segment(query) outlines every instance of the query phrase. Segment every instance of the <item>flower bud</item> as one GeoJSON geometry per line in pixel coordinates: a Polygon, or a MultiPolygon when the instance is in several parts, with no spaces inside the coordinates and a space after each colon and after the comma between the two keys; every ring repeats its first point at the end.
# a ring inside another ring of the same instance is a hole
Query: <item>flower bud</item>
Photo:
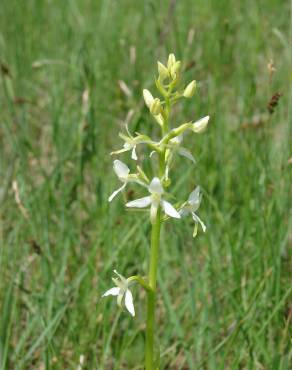
{"type": "Polygon", "coordinates": [[[160,113],[159,115],[155,115],[154,117],[159,125],[162,127],[164,123],[164,120],[162,115],[160,113]]]}
{"type": "Polygon", "coordinates": [[[169,74],[168,70],[162,63],[158,61],[158,70],[159,76],[162,81],[169,76],[169,74]]]}
{"type": "Polygon", "coordinates": [[[152,102],[150,106],[150,110],[151,114],[153,114],[155,116],[160,114],[162,110],[162,106],[160,100],[157,98],[155,98],[152,102]]]}
{"type": "Polygon", "coordinates": [[[207,117],[204,117],[192,124],[192,131],[196,133],[200,133],[204,131],[205,127],[206,128],[210,117],[209,116],[205,116],[207,117]]]}
{"type": "Polygon", "coordinates": [[[170,74],[172,78],[173,79],[174,79],[178,76],[177,75],[179,72],[181,66],[181,62],[179,61],[175,62],[171,67],[170,70],[170,74]]]}
{"type": "Polygon", "coordinates": [[[172,66],[176,63],[176,59],[174,54],[169,54],[167,65],[167,68],[170,70],[172,66]]]}
{"type": "Polygon", "coordinates": [[[196,88],[196,81],[194,80],[191,82],[190,82],[184,90],[183,95],[186,98],[190,98],[194,95],[196,88]]]}
{"type": "Polygon", "coordinates": [[[151,105],[154,100],[153,96],[152,95],[149,90],[145,89],[143,89],[143,95],[145,103],[148,108],[150,108],[151,105]]]}

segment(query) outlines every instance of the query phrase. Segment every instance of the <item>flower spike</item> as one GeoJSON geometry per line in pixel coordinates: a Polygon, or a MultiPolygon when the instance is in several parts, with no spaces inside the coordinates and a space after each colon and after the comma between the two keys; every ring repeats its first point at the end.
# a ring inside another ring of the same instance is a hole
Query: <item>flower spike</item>
{"type": "MultiPolygon", "coordinates": [[[[197,214],[201,200],[200,188],[196,187],[191,193],[186,201],[177,209],[165,199],[172,184],[172,179],[169,175],[173,165],[176,154],[186,158],[194,164],[195,159],[190,151],[183,147],[183,136],[192,132],[196,134],[202,133],[208,125],[209,115],[196,121],[188,120],[178,126],[173,126],[173,107],[180,100],[193,97],[196,90],[196,81],[194,80],[184,85],[182,75],[183,70],[181,62],[171,52],[166,63],[157,62],[158,75],[155,79],[155,85],[159,98],[146,89],[143,90],[143,98],[147,109],[158,125],[154,135],[158,138],[153,139],[146,135],[136,132],[132,136],[126,124],[126,133],[119,133],[120,137],[123,141],[123,147],[111,154],[118,154],[131,151],[131,158],[137,162],[138,156],[136,151],[138,145],[145,144],[151,155],[139,156],[139,162],[136,166],[136,173],[130,173],[128,166],[119,160],[115,160],[113,166],[118,179],[122,182],[122,186],[113,192],[109,198],[109,202],[127,186],[129,182],[137,183],[147,189],[147,196],[126,202],[126,208],[148,208],[150,214],[151,230],[150,256],[147,277],[136,275],[126,278],[121,275],[114,269],[114,273],[118,277],[113,278],[115,285],[104,293],[103,297],[112,296],[116,297],[118,305],[128,311],[131,315],[135,316],[133,297],[130,287],[134,283],[138,283],[147,293],[147,309],[145,351],[145,369],[149,370],[158,369],[159,357],[154,349],[155,337],[155,303],[157,291],[157,276],[159,261],[160,238],[162,225],[169,218],[179,219],[190,214],[195,224],[193,236],[197,234],[198,225],[205,232],[207,228],[197,214]],[[143,167],[143,158],[146,163],[143,167]]],[[[144,126],[144,119],[139,122],[139,127],[144,126]]],[[[151,128],[148,132],[152,132],[151,128]]]]}

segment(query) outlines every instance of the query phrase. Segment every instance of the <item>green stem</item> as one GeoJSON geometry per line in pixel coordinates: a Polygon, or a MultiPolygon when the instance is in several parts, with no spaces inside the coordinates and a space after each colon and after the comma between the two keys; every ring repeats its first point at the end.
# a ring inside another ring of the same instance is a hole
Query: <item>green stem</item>
{"type": "MultiPolygon", "coordinates": [[[[159,206],[155,222],[152,226],[151,237],[150,263],[149,266],[149,284],[150,290],[147,291],[147,307],[146,330],[145,364],[145,370],[158,370],[157,365],[156,358],[154,358],[154,342],[155,312],[156,292],[158,259],[160,239],[160,233],[162,221],[161,214],[161,209],[159,206]]],[[[169,130],[170,104],[169,95],[170,97],[171,90],[166,92],[165,105],[165,110],[164,123],[162,127],[162,136],[165,136],[169,130]]],[[[159,154],[159,175],[161,179],[165,171],[165,148],[159,154]]]]}
{"type": "Polygon", "coordinates": [[[149,273],[149,285],[151,290],[147,292],[147,308],[146,331],[146,337],[145,360],[145,366],[146,370],[156,370],[154,367],[154,329],[155,321],[154,314],[155,310],[156,290],[157,275],[158,257],[160,236],[161,222],[161,213],[160,208],[157,213],[156,222],[152,225],[151,240],[151,245],[149,273]]]}
{"type": "Polygon", "coordinates": [[[162,136],[164,137],[167,133],[169,130],[169,125],[170,107],[170,100],[168,96],[165,99],[165,104],[164,119],[164,123],[162,129],[162,136]]]}

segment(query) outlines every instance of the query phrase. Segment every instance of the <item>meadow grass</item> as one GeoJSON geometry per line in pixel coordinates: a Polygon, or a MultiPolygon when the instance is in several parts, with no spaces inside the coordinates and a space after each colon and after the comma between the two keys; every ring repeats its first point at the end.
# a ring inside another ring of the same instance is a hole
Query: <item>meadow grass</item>
{"type": "MultiPolygon", "coordinates": [[[[157,59],[164,61],[171,51],[184,63],[186,81],[197,79],[199,87],[195,100],[186,101],[176,113],[177,119],[196,119],[206,114],[211,116],[209,127],[204,135],[189,138],[188,143],[198,162],[197,167],[178,159],[175,176],[178,181],[175,190],[183,199],[199,183],[204,193],[200,214],[208,226],[207,233],[192,239],[192,222],[168,223],[162,234],[157,320],[160,336],[162,369],[254,369],[287,370],[292,368],[291,324],[292,320],[291,255],[291,219],[289,213],[291,194],[291,151],[292,83],[292,2],[275,0],[218,1],[212,0],[185,1],[33,0],[2,0],[0,8],[0,60],[1,64],[0,109],[0,369],[78,369],[80,355],[84,355],[84,369],[142,370],[144,337],[145,295],[136,296],[137,318],[133,319],[118,310],[114,300],[100,300],[101,295],[111,284],[112,269],[116,268],[125,275],[147,272],[150,228],[146,214],[125,211],[121,199],[116,199],[109,208],[107,198],[117,185],[109,153],[121,145],[117,135],[129,112],[134,110],[129,126],[132,132],[142,129],[155,136],[157,128],[143,103],[142,88],[151,88],[157,59]],[[267,105],[275,92],[283,93],[273,114],[268,114],[267,105]],[[272,59],[276,68],[274,72],[267,66],[272,59]],[[183,185],[187,176],[190,180],[187,186],[183,185]],[[14,180],[18,188],[11,189],[14,180]]],[[[136,188],[125,195],[129,199],[136,198],[136,188]]]]}

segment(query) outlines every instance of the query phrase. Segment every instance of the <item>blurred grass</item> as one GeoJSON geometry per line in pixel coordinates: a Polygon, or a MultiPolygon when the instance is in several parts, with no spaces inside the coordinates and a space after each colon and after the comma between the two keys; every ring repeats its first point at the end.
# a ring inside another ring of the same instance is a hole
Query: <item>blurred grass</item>
{"type": "Polygon", "coordinates": [[[157,316],[163,369],[260,369],[287,370],[292,368],[291,333],[292,308],[291,271],[291,220],[289,216],[291,193],[291,150],[292,64],[292,3],[288,1],[264,0],[239,2],[228,0],[171,1],[43,0],[2,0],[0,10],[1,109],[0,114],[0,273],[0,369],[77,369],[80,355],[85,355],[84,369],[142,369],[144,330],[144,295],[136,296],[137,318],[133,321],[124,313],[119,314],[114,300],[100,301],[100,295],[111,283],[111,275],[114,268],[127,275],[147,272],[149,228],[146,216],[124,211],[121,199],[108,206],[107,197],[118,183],[111,169],[110,151],[121,145],[117,135],[129,111],[135,110],[129,128],[155,135],[156,130],[142,102],[141,91],[143,87],[152,88],[157,59],[164,61],[170,51],[184,61],[186,81],[195,78],[199,83],[199,92],[195,100],[185,102],[177,114],[177,123],[211,114],[210,127],[204,135],[188,138],[188,144],[198,161],[198,166],[192,167],[183,160],[177,162],[175,190],[183,199],[196,184],[200,184],[205,192],[200,214],[208,226],[208,232],[192,240],[192,225],[188,222],[167,224],[162,236],[161,263],[159,274],[160,289],[157,316]],[[267,113],[267,104],[276,91],[283,94],[273,114],[267,113]],[[23,209],[16,203],[12,187],[12,180],[17,182],[23,209]],[[119,86],[120,79],[125,82],[131,93],[128,97],[119,86]],[[276,70],[271,78],[267,66],[272,58],[276,70]],[[84,91],[90,94],[86,108],[84,101],[84,91]]]}

